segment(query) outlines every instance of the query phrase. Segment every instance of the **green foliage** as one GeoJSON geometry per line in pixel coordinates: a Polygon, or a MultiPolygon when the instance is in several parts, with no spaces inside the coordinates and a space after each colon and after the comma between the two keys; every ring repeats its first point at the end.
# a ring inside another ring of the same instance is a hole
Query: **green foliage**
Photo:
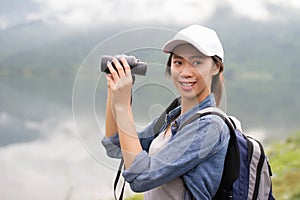
{"type": "Polygon", "coordinates": [[[273,179],[272,177],[273,185],[273,189],[276,199],[280,199],[299,200],[300,198],[300,165],[300,131],[287,139],[283,142],[272,145],[271,149],[268,153],[273,172],[273,179]]]}
{"type": "Polygon", "coordinates": [[[136,194],[130,197],[128,197],[124,200],[143,200],[143,194],[136,194]]]}

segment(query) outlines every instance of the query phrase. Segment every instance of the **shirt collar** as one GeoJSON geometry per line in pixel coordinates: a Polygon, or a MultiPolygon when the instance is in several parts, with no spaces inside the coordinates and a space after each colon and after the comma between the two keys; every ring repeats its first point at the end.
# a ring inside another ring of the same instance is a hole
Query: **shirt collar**
{"type": "Polygon", "coordinates": [[[191,109],[187,111],[187,112],[180,116],[179,117],[181,110],[181,105],[175,108],[169,112],[166,116],[166,123],[168,124],[172,121],[178,116],[179,116],[176,122],[179,126],[180,122],[184,121],[190,117],[195,113],[198,111],[203,109],[207,107],[216,106],[215,97],[213,93],[212,93],[209,95],[202,101],[191,109]]]}

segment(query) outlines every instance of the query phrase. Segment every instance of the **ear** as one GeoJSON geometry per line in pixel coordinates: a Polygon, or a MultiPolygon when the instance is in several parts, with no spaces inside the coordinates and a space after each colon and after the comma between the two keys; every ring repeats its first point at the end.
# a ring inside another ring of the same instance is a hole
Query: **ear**
{"type": "Polygon", "coordinates": [[[220,71],[220,64],[218,63],[214,63],[213,65],[212,74],[213,76],[218,74],[220,71]]]}

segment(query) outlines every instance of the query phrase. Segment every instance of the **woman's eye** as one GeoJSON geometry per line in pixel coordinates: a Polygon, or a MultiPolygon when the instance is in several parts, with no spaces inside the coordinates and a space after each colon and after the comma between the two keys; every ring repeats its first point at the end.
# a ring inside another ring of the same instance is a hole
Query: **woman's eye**
{"type": "Polygon", "coordinates": [[[181,65],[183,63],[180,61],[174,61],[173,63],[176,65],[181,65]]]}
{"type": "Polygon", "coordinates": [[[195,61],[194,60],[193,65],[197,65],[196,66],[201,64],[201,62],[199,61],[195,61]]]}

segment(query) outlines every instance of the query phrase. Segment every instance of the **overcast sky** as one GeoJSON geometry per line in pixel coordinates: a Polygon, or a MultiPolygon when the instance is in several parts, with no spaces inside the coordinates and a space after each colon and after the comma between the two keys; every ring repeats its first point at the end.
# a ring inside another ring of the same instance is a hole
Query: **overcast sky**
{"type": "MultiPolygon", "coordinates": [[[[300,10],[300,1],[294,0],[212,0],[208,1],[198,0],[131,0],[75,0],[25,0],[21,1],[15,0],[0,0],[0,29],[4,30],[11,27],[24,23],[28,23],[38,21],[48,24],[60,24],[67,25],[71,27],[81,28],[93,26],[118,23],[135,25],[156,22],[162,24],[174,23],[179,24],[194,23],[198,23],[210,17],[219,6],[228,6],[237,14],[254,20],[265,21],[272,19],[276,14],[272,8],[291,10],[300,10]]],[[[283,18],[286,16],[278,16],[283,18]]]]}

